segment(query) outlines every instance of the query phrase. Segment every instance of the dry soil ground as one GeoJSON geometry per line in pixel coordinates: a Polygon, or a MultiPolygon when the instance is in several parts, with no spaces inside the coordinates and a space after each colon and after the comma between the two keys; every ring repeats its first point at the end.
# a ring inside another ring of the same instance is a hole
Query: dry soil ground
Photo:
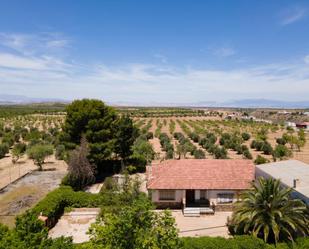
{"type": "MultiPolygon", "coordinates": [[[[57,160],[52,156],[47,159],[46,164],[42,167],[46,170],[40,172],[35,170],[38,168],[29,160],[24,159],[20,165],[21,172],[31,172],[3,189],[0,193],[0,222],[13,227],[15,216],[18,214],[33,206],[49,192],[54,189],[60,184],[61,180],[66,175],[67,166],[65,162],[57,160]]],[[[0,173],[2,186],[8,183],[8,171],[14,172],[15,179],[19,176],[19,166],[14,166],[10,164],[11,160],[6,158],[1,160],[0,161],[1,170],[0,173]]]]}
{"type": "Polygon", "coordinates": [[[215,237],[218,236],[225,237],[229,237],[228,229],[226,225],[228,216],[231,216],[232,212],[216,212],[214,215],[210,215],[198,217],[184,217],[181,210],[172,210],[172,214],[176,221],[177,228],[179,229],[179,236],[184,237],[207,236],[215,237]]]}
{"type": "Polygon", "coordinates": [[[70,212],[63,215],[58,222],[55,227],[52,228],[49,232],[49,237],[53,238],[57,238],[62,236],[67,237],[72,236],[74,243],[80,243],[85,242],[89,240],[89,236],[87,232],[91,224],[95,222],[100,210],[99,208],[76,208],[70,212]]]}

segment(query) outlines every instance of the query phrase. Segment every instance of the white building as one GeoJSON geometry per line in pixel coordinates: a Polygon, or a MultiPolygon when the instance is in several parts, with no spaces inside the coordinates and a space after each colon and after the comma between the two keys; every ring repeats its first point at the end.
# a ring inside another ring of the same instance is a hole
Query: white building
{"type": "Polygon", "coordinates": [[[293,188],[292,197],[303,200],[309,206],[309,165],[300,161],[296,160],[286,160],[288,161],[283,161],[264,164],[258,165],[256,167],[256,178],[260,177],[269,178],[280,179],[283,187],[289,187],[293,188]]]}

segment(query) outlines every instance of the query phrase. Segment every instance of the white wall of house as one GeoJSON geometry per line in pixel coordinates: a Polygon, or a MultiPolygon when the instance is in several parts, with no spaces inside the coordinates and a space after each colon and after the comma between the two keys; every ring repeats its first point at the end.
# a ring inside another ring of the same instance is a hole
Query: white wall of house
{"type": "Polygon", "coordinates": [[[152,202],[181,202],[182,200],[185,196],[185,191],[183,190],[175,190],[175,199],[173,200],[160,200],[159,195],[159,191],[161,190],[151,190],[152,196],[152,202]]]}
{"type": "MultiPolygon", "coordinates": [[[[238,196],[237,191],[231,190],[207,190],[207,199],[209,200],[210,204],[214,203],[216,205],[221,203],[218,203],[218,194],[233,194],[233,202],[236,202],[238,196]]],[[[179,204],[182,200],[182,199],[186,197],[186,190],[175,190],[175,199],[173,200],[160,200],[159,195],[159,191],[161,190],[153,190],[151,191],[152,195],[152,202],[179,202],[179,204]]],[[[199,200],[200,198],[200,190],[195,190],[195,200],[199,200]]]]}
{"type": "Polygon", "coordinates": [[[237,201],[237,191],[231,190],[211,190],[207,191],[207,197],[211,205],[213,202],[216,206],[217,205],[221,203],[218,203],[218,194],[233,194],[233,203],[237,201]]]}

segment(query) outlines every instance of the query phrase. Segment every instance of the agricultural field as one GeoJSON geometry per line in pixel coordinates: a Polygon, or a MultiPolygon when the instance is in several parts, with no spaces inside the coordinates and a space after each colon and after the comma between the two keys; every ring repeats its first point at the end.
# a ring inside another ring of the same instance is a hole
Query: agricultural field
{"type": "Polygon", "coordinates": [[[8,106],[10,107],[1,107],[0,122],[0,222],[12,226],[14,223],[15,216],[36,204],[41,199],[50,191],[56,188],[60,183],[62,178],[66,175],[67,165],[62,159],[57,148],[57,136],[61,129],[65,117],[64,113],[56,109],[50,109],[49,105],[46,109],[40,107],[36,108],[31,106],[25,107],[26,106],[18,107],[8,106]],[[38,165],[36,159],[29,156],[27,152],[35,148],[39,148],[48,148],[49,152],[44,157],[42,164],[42,171],[38,171],[38,165]]]}
{"type": "MultiPolygon", "coordinates": [[[[229,120],[224,119],[230,110],[200,110],[180,108],[120,108],[116,111],[122,115],[128,115],[132,117],[135,125],[139,130],[140,136],[145,138],[139,140],[135,148],[138,153],[144,154],[148,164],[168,159],[191,158],[225,158],[234,159],[247,158],[258,163],[269,161],[292,158],[309,163],[309,143],[299,143],[299,135],[296,131],[288,130],[282,125],[253,122],[229,120]],[[274,152],[279,144],[285,148],[274,158],[274,152]],[[152,145],[155,155],[148,146],[148,142],[152,145]],[[287,141],[281,141],[283,137],[287,141]]],[[[58,141],[66,116],[63,106],[34,106],[17,106],[1,107],[0,122],[0,222],[12,226],[15,216],[33,206],[49,192],[57,187],[67,172],[67,165],[64,159],[63,150],[58,141]],[[42,166],[43,171],[38,171],[38,163],[28,155],[28,149],[39,144],[52,147],[52,153],[46,156],[42,166]]],[[[305,139],[308,140],[308,134],[305,134],[305,139]]]]}
{"type": "Polygon", "coordinates": [[[152,138],[149,140],[153,146],[156,153],[156,159],[161,160],[175,158],[225,158],[236,159],[247,158],[255,161],[258,157],[258,163],[264,162],[263,160],[270,161],[293,158],[299,160],[309,163],[309,144],[305,142],[309,137],[309,135],[305,133],[301,135],[304,141],[301,141],[298,132],[287,128],[282,125],[248,121],[239,121],[225,120],[219,116],[205,116],[201,117],[192,116],[188,117],[165,117],[135,118],[135,124],[142,129],[147,130],[152,138]],[[276,157],[272,156],[276,152],[276,157]]]}

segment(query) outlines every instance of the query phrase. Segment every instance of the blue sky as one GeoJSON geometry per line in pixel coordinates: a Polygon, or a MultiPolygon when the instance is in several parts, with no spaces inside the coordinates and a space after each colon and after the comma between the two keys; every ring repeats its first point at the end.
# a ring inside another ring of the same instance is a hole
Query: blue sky
{"type": "Polygon", "coordinates": [[[309,1],[228,1],[186,0],[144,1],[140,0],[62,1],[26,1],[2,0],[0,4],[0,78],[1,94],[17,94],[36,97],[70,99],[88,97],[100,98],[109,102],[168,103],[188,103],[206,101],[224,101],[253,98],[261,98],[296,101],[308,100],[309,91],[309,1]]]}

